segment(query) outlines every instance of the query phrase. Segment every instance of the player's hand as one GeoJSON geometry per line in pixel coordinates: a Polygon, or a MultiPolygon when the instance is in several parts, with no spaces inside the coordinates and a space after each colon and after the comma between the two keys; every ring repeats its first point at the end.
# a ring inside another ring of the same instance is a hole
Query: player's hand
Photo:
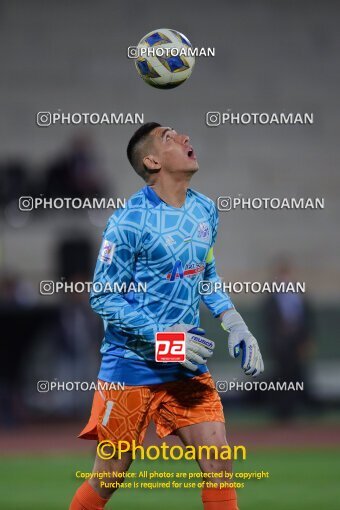
{"type": "Polygon", "coordinates": [[[184,367],[192,371],[196,371],[199,365],[207,363],[207,359],[212,356],[215,345],[213,341],[206,338],[202,335],[205,335],[205,330],[193,325],[181,324],[177,324],[169,328],[169,331],[184,332],[186,333],[186,361],[179,363],[184,367]]]}
{"type": "Polygon", "coordinates": [[[242,358],[241,365],[246,375],[256,376],[264,371],[264,366],[261,353],[257,342],[253,335],[251,334],[241,316],[234,308],[224,313],[222,317],[222,328],[229,332],[228,344],[230,356],[237,359],[242,349],[242,358]]]}

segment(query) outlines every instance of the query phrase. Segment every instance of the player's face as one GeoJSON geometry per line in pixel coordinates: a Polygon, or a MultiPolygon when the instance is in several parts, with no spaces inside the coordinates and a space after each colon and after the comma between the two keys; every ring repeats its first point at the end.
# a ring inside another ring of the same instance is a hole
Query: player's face
{"type": "Polygon", "coordinates": [[[154,137],[153,143],[153,147],[160,164],[161,168],[169,172],[181,172],[185,171],[194,173],[199,169],[196,156],[192,146],[190,144],[189,136],[177,133],[176,131],[169,127],[158,127],[151,133],[154,137]]]}

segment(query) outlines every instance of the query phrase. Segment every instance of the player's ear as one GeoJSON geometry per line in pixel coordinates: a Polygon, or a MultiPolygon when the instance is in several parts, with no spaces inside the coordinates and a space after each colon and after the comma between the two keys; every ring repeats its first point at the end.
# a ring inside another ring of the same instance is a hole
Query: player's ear
{"type": "Polygon", "coordinates": [[[149,154],[143,158],[143,163],[146,169],[153,173],[153,172],[157,172],[160,170],[161,166],[159,159],[155,156],[151,154],[149,154]]]}

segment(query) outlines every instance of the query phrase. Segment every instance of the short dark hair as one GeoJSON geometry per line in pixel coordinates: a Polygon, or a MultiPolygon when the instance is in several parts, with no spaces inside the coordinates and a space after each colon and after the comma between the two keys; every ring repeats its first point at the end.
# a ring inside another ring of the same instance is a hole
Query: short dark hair
{"type": "Polygon", "coordinates": [[[144,144],[148,138],[151,132],[156,128],[161,126],[161,124],[154,122],[150,122],[144,124],[134,133],[129,142],[127,148],[127,156],[130,163],[136,172],[146,181],[148,177],[148,169],[144,166],[143,160],[144,154],[142,154],[141,150],[144,144]]]}

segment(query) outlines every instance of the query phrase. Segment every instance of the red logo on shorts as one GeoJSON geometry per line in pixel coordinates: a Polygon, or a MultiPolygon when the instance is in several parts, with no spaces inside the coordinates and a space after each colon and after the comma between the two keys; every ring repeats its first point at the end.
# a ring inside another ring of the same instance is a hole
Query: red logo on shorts
{"type": "Polygon", "coordinates": [[[185,332],[157,332],[156,335],[155,348],[155,360],[158,362],[182,362],[186,360],[185,353],[185,332]]]}

